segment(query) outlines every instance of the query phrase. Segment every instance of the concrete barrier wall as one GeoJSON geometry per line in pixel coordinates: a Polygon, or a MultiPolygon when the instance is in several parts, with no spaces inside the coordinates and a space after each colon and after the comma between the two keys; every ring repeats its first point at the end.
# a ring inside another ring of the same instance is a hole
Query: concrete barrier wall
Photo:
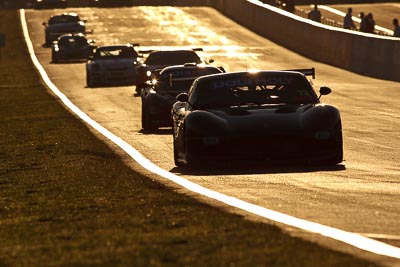
{"type": "Polygon", "coordinates": [[[253,31],[269,39],[309,58],[364,75],[382,79],[391,80],[400,82],[400,39],[360,33],[323,25],[298,17],[279,9],[265,5],[256,1],[236,0],[220,0],[218,1],[207,1],[210,6],[215,8],[222,13],[227,16],[253,31]]]}
{"type": "Polygon", "coordinates": [[[329,64],[344,69],[367,76],[400,82],[400,39],[356,32],[319,24],[299,17],[274,7],[265,5],[258,1],[254,0],[174,0],[173,3],[180,6],[184,5],[189,6],[208,6],[216,9],[226,16],[260,35],[289,49],[314,60],[329,64]]]}

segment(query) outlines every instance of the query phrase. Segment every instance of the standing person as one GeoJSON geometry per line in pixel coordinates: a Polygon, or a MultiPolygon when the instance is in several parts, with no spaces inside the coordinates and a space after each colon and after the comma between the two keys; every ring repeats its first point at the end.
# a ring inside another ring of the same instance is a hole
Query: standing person
{"type": "Polygon", "coordinates": [[[374,33],[375,27],[375,21],[374,21],[372,13],[368,13],[365,18],[366,20],[366,32],[369,33],[374,33]]]}
{"type": "Polygon", "coordinates": [[[366,32],[366,18],[364,12],[360,12],[359,16],[361,20],[360,25],[360,31],[362,32],[366,32]]]}
{"type": "Polygon", "coordinates": [[[308,13],[308,18],[312,20],[317,22],[321,22],[321,16],[322,18],[320,10],[318,8],[317,4],[315,4],[314,7],[315,8],[308,13]]]}
{"type": "Polygon", "coordinates": [[[394,32],[393,37],[400,37],[400,29],[399,22],[397,18],[395,18],[394,20],[393,18],[394,32]]]}
{"type": "Polygon", "coordinates": [[[345,29],[349,29],[354,30],[356,29],[356,27],[353,21],[352,16],[352,11],[353,11],[351,7],[347,9],[349,10],[348,11],[345,17],[344,16],[344,21],[343,26],[345,29]]]}

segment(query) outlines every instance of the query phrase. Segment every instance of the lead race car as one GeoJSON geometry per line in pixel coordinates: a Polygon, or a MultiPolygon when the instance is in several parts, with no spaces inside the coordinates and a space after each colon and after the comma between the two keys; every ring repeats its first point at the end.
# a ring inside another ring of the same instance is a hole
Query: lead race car
{"type": "Polygon", "coordinates": [[[338,109],[333,106],[321,103],[319,98],[330,93],[331,89],[327,87],[321,87],[319,91],[320,97],[316,94],[306,75],[316,76],[314,69],[301,69],[303,70],[283,71],[237,72],[209,75],[196,79],[188,93],[183,93],[177,96],[177,101],[172,107],[173,128],[174,158],[176,166],[198,166],[205,163],[221,161],[232,162],[277,162],[335,164],[342,162],[343,158],[342,130],[340,113],[338,109]]]}
{"type": "Polygon", "coordinates": [[[110,45],[97,47],[92,57],[87,61],[86,68],[86,79],[88,87],[93,87],[102,84],[134,85],[136,81],[135,73],[137,65],[141,62],[141,58],[134,48],[140,44],[125,44],[123,45],[110,45]]]}
{"type": "Polygon", "coordinates": [[[42,23],[45,28],[45,44],[51,45],[53,41],[57,40],[58,37],[64,34],[71,33],[81,33],[86,34],[86,20],[81,20],[78,14],[73,12],[69,13],[64,13],[57,15],[52,15],[47,22],[42,23]]]}
{"type": "Polygon", "coordinates": [[[187,64],[166,67],[154,76],[152,80],[148,82],[141,92],[142,108],[142,128],[147,131],[162,127],[171,127],[171,107],[176,101],[176,96],[180,93],[188,91],[193,81],[200,76],[225,72],[223,68],[205,64],[185,63],[187,64]]]}

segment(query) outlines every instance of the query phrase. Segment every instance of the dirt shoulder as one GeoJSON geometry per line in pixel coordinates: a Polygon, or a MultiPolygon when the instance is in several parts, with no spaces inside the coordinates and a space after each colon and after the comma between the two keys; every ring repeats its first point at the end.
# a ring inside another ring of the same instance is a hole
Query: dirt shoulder
{"type": "Polygon", "coordinates": [[[6,48],[2,49],[0,68],[0,148],[0,266],[201,266],[371,266],[375,265],[341,253],[335,252],[284,234],[278,228],[265,224],[249,221],[240,216],[227,213],[175,192],[171,189],[130,169],[108,146],[101,141],[79,120],[72,115],[45,89],[31,63],[21,33],[17,11],[0,11],[0,31],[6,34],[6,48]]]}

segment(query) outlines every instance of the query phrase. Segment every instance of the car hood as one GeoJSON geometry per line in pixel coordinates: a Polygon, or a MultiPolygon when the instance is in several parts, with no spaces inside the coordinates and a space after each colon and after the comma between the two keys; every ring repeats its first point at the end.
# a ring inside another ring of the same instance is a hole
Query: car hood
{"type": "Polygon", "coordinates": [[[300,117],[304,110],[294,106],[277,107],[271,107],[255,108],[231,108],[223,110],[209,110],[209,112],[226,121],[231,131],[235,132],[248,131],[268,131],[285,130],[283,131],[298,130],[301,128],[300,117]]]}
{"type": "Polygon", "coordinates": [[[74,23],[59,23],[57,24],[52,24],[47,26],[46,29],[47,31],[58,32],[63,32],[80,30],[85,28],[83,25],[74,23]]]}
{"type": "Polygon", "coordinates": [[[320,104],[308,104],[303,106],[293,105],[286,105],[263,107],[242,107],[222,109],[218,109],[198,110],[191,113],[190,116],[191,126],[201,131],[200,128],[213,129],[227,133],[228,132],[233,135],[237,134],[242,135],[258,135],[263,133],[268,134],[291,133],[296,134],[321,130],[332,130],[340,119],[339,111],[332,106],[320,104]]]}
{"type": "Polygon", "coordinates": [[[79,45],[57,45],[60,50],[85,50],[90,48],[90,46],[88,45],[83,45],[85,46],[79,45]]]}

